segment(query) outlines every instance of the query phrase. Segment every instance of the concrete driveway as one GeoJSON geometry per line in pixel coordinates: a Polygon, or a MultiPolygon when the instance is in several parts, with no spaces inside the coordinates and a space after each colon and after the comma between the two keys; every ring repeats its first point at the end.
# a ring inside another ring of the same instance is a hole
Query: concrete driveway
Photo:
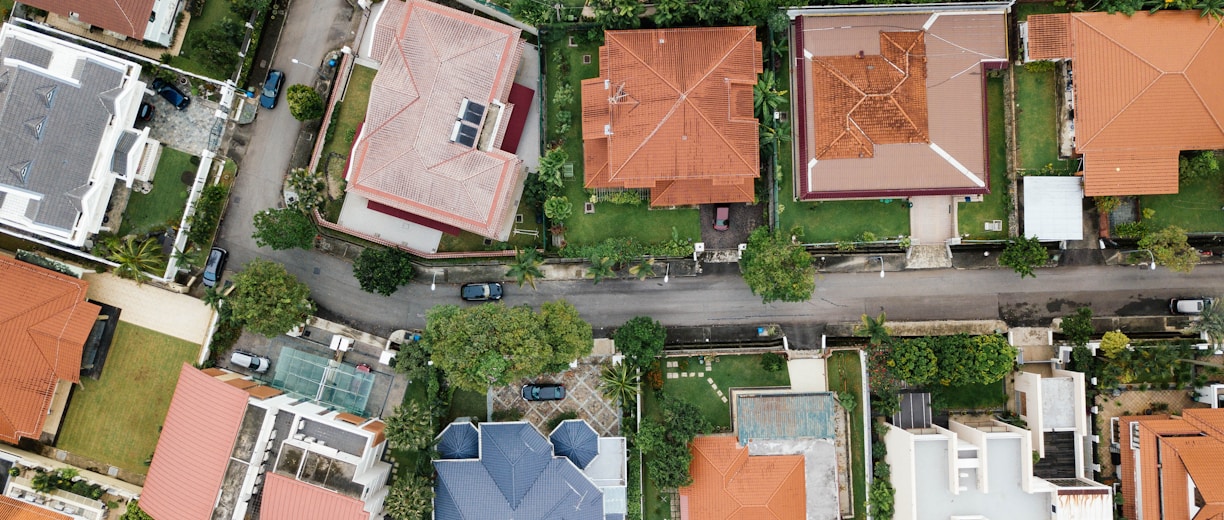
{"type": "Polygon", "coordinates": [[[134,282],[108,273],[84,274],[83,279],[89,283],[87,298],[121,308],[120,321],[126,322],[194,343],[202,345],[206,340],[214,311],[201,300],[148,285],[138,285],[134,282]]]}

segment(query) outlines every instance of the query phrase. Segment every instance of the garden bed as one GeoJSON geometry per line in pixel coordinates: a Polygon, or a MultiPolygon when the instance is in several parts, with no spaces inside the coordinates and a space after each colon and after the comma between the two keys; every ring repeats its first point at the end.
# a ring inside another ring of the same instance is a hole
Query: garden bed
{"type": "Polygon", "coordinates": [[[121,237],[129,234],[144,235],[151,232],[178,226],[183,215],[190,186],[194,181],[199,159],[189,154],[165,147],[162,151],[150,192],[146,194],[133,191],[128,201],[118,233],[121,237]]]}
{"type": "Polygon", "coordinates": [[[960,202],[958,208],[958,226],[960,234],[974,240],[985,240],[1006,239],[1008,235],[1008,223],[1010,219],[1011,187],[1007,175],[1007,145],[1005,132],[1004,97],[1004,79],[1000,77],[987,79],[987,103],[990,186],[990,193],[983,196],[982,202],[960,202]],[[1003,223],[1001,231],[985,231],[984,223],[1000,219],[1003,223]]]}

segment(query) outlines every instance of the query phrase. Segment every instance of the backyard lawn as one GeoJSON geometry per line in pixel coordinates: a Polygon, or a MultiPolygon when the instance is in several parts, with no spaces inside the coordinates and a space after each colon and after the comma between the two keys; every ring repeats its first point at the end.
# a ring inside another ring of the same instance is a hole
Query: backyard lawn
{"type": "MultiPolygon", "coordinates": [[[[861,419],[862,403],[852,414],[850,428],[852,485],[855,519],[866,519],[866,466],[864,448],[864,425],[861,419]]],[[[831,392],[850,392],[861,400],[862,384],[860,360],[857,351],[837,351],[828,358],[827,369],[828,387],[831,392]]]]}
{"type": "MultiPolygon", "coordinates": [[[[207,0],[200,16],[191,18],[187,30],[184,34],[184,41],[179,55],[173,57],[168,65],[216,79],[227,79],[233,74],[233,70],[225,70],[220,68],[214,63],[202,58],[198,59],[192,57],[197,55],[203,56],[202,51],[193,48],[191,34],[205,31],[219,23],[226,18],[237,20],[237,16],[232,13],[229,8],[230,2],[222,0],[207,0]]],[[[244,23],[245,19],[238,22],[244,23]]]]}
{"type": "Polygon", "coordinates": [[[189,185],[182,182],[184,172],[188,172],[193,182],[198,165],[192,163],[193,156],[164,146],[161,157],[154,177],[153,188],[148,194],[137,193],[133,191],[129,199],[119,231],[119,236],[134,234],[140,235],[179,224],[183,215],[189,189],[189,185]]]}
{"type": "Polygon", "coordinates": [[[1016,129],[1018,150],[1017,168],[1021,171],[1037,172],[1050,165],[1056,172],[1070,170],[1073,162],[1059,160],[1058,127],[1059,94],[1058,92],[1057,71],[1031,72],[1022,67],[1012,67],[1012,72],[1015,76],[1016,129]]]}
{"type": "Polygon", "coordinates": [[[665,374],[669,372],[705,372],[705,377],[690,377],[664,380],[663,392],[690,402],[700,410],[704,418],[717,430],[730,431],[730,405],[723,402],[706,378],[711,378],[729,399],[731,389],[745,387],[790,386],[789,376],[786,370],[770,372],[763,369],[760,355],[715,356],[712,371],[706,372],[697,357],[679,358],[664,358],[665,361],[680,361],[681,368],[663,369],[665,374]],[[686,360],[688,365],[686,371],[684,367],[686,360]]]}
{"type": "Polygon", "coordinates": [[[990,193],[983,196],[983,202],[959,203],[958,210],[959,232],[963,235],[968,234],[970,239],[1004,239],[1008,237],[1009,203],[1009,194],[1010,186],[1007,179],[1006,164],[1007,145],[1005,135],[1003,78],[989,78],[987,84],[987,106],[990,182],[990,193]],[[1001,219],[1004,223],[1003,230],[998,232],[985,232],[984,222],[1001,219]]]}
{"type": "Polygon", "coordinates": [[[440,426],[439,430],[447,424],[459,417],[475,417],[480,421],[484,421],[488,419],[487,405],[487,397],[485,393],[481,392],[479,393],[460,389],[456,389],[451,398],[449,411],[445,423],[440,426]]]}
{"type": "Polygon", "coordinates": [[[1139,198],[1140,208],[1156,210],[1151,222],[1153,229],[1160,229],[1170,225],[1177,225],[1189,232],[1224,232],[1224,192],[1219,178],[1179,182],[1179,193],[1170,195],[1143,196],[1139,198]]]}
{"type": "Polygon", "coordinates": [[[183,363],[193,363],[199,354],[201,346],[120,321],[117,327],[100,380],[82,379],[82,387],[75,388],[57,443],[58,448],[144,475],[147,470],[145,462],[151,458],[183,363]]]}
{"type": "Polygon", "coordinates": [[[325,144],[323,150],[323,156],[334,153],[347,157],[350,152],[354,135],[358,127],[365,119],[372,82],[377,71],[371,68],[357,65],[353,67],[342,101],[336,104],[334,119],[332,123],[330,137],[325,144]]]}
{"type": "Polygon", "coordinates": [[[879,239],[892,238],[909,234],[909,210],[901,199],[889,199],[887,203],[880,200],[865,200],[810,202],[793,202],[793,184],[785,180],[779,194],[779,229],[785,232],[796,226],[803,228],[799,239],[805,243],[830,243],[844,240],[855,241],[865,231],[870,231],[879,239]]]}
{"type": "Polygon", "coordinates": [[[987,410],[1002,409],[1006,403],[1006,396],[1004,389],[1004,382],[1002,380],[991,384],[974,384],[954,387],[935,384],[928,389],[932,395],[932,407],[936,410],[987,410]]]}

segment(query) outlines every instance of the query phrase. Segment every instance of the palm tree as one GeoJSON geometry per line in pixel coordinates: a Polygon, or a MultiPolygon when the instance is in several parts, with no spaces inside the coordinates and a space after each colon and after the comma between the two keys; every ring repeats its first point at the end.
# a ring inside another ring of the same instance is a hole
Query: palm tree
{"type": "Polygon", "coordinates": [[[530,285],[532,289],[536,288],[535,281],[539,278],[544,278],[544,274],[539,267],[544,263],[537,250],[528,248],[530,249],[516,250],[514,262],[510,266],[505,276],[515,278],[519,287],[526,283],[530,285]]]}
{"type": "Polygon", "coordinates": [[[1200,9],[1200,17],[1212,16],[1218,20],[1224,19],[1224,0],[1202,0],[1194,5],[1194,9],[1200,9]]]}
{"type": "Polygon", "coordinates": [[[885,324],[886,320],[886,314],[882,311],[879,316],[874,318],[866,314],[861,315],[862,324],[854,329],[855,335],[869,338],[870,345],[874,346],[878,346],[886,342],[890,339],[891,331],[885,324]]]}
{"type": "Polygon", "coordinates": [[[635,276],[640,280],[644,280],[655,275],[653,268],[655,261],[653,258],[644,257],[639,263],[629,268],[630,274],[635,276]]]}
{"type": "Polygon", "coordinates": [[[386,513],[395,520],[425,520],[432,517],[432,501],[434,497],[433,485],[429,478],[416,475],[397,478],[387,496],[385,503],[386,513]]]}
{"type": "Polygon", "coordinates": [[[754,87],[754,108],[758,119],[767,120],[773,118],[773,113],[783,105],[785,101],[786,90],[777,91],[777,83],[776,78],[772,70],[766,70],[761,74],[757,83],[754,87]]]}
{"type": "Polygon", "coordinates": [[[221,305],[225,297],[214,287],[206,287],[202,299],[205,304],[208,305],[216,311],[220,311],[221,305]]]}
{"type": "Polygon", "coordinates": [[[415,401],[411,401],[404,405],[396,407],[395,412],[392,416],[385,418],[385,434],[387,439],[394,447],[402,449],[421,450],[429,447],[433,441],[433,430],[432,419],[429,409],[420,405],[415,401]]]}
{"type": "Polygon", "coordinates": [[[1190,331],[1197,333],[1205,333],[1209,341],[1214,345],[1219,345],[1224,342],[1224,301],[1217,297],[1212,302],[1205,306],[1202,312],[1196,321],[1191,324],[1190,331]]]}
{"type": "Polygon", "coordinates": [[[622,403],[628,403],[634,400],[638,390],[638,377],[635,369],[631,368],[627,363],[622,362],[618,364],[605,366],[600,375],[601,383],[600,387],[601,393],[607,398],[622,403]]]}
{"type": "Polygon", "coordinates": [[[775,121],[769,119],[773,124],[760,124],[760,145],[763,150],[772,151],[780,144],[792,141],[791,130],[791,126],[789,121],[775,121]]]}
{"type": "Polygon", "coordinates": [[[116,275],[134,280],[139,284],[142,284],[150,278],[146,271],[154,267],[162,262],[162,256],[157,242],[151,239],[146,239],[138,244],[133,236],[128,236],[116,247],[109,252],[108,259],[118,264],[116,275]]]}
{"type": "Polygon", "coordinates": [[[595,285],[605,278],[615,276],[614,268],[615,262],[611,257],[604,256],[602,257],[593,257],[589,259],[590,265],[586,276],[593,279],[595,285]]]}
{"type": "Polygon", "coordinates": [[[191,248],[188,246],[189,250],[175,250],[173,256],[177,263],[177,268],[190,271],[203,267],[207,259],[207,251],[200,248],[191,248]]]}

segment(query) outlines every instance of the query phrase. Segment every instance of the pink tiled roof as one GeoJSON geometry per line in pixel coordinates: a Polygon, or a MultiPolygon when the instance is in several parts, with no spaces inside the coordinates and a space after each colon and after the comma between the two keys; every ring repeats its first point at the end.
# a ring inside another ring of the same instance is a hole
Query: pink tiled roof
{"type": "Polygon", "coordinates": [[[158,520],[210,520],[220,491],[233,446],[239,430],[248,401],[247,392],[229,385],[188,365],[184,364],[168,411],[140,501],[141,508],[158,520]]]}
{"type": "Polygon", "coordinates": [[[78,382],[83,347],[100,310],[99,306],[85,301],[87,282],[9,258],[0,256],[0,440],[16,443],[20,437],[39,438],[58,380],[78,382]]]}
{"type": "Polygon", "coordinates": [[[517,157],[494,147],[486,151],[450,141],[463,98],[487,107],[481,132],[495,136],[493,102],[505,104],[523,51],[518,29],[425,1],[408,0],[402,16],[396,17],[398,7],[382,14],[375,30],[374,53],[387,47],[372,85],[366,123],[353,155],[348,188],[374,201],[485,236],[503,240],[508,238],[510,221],[525,174],[517,157]],[[388,46],[386,35],[394,27],[395,41],[388,46]]]}
{"type": "Polygon", "coordinates": [[[80,21],[139,40],[143,40],[149,18],[156,0],[21,0],[21,3],[66,17],[76,12],[80,21]]]}
{"type": "Polygon", "coordinates": [[[269,472],[266,476],[260,511],[260,520],[368,520],[370,514],[363,510],[363,503],[359,500],[282,475],[269,472]]]}

